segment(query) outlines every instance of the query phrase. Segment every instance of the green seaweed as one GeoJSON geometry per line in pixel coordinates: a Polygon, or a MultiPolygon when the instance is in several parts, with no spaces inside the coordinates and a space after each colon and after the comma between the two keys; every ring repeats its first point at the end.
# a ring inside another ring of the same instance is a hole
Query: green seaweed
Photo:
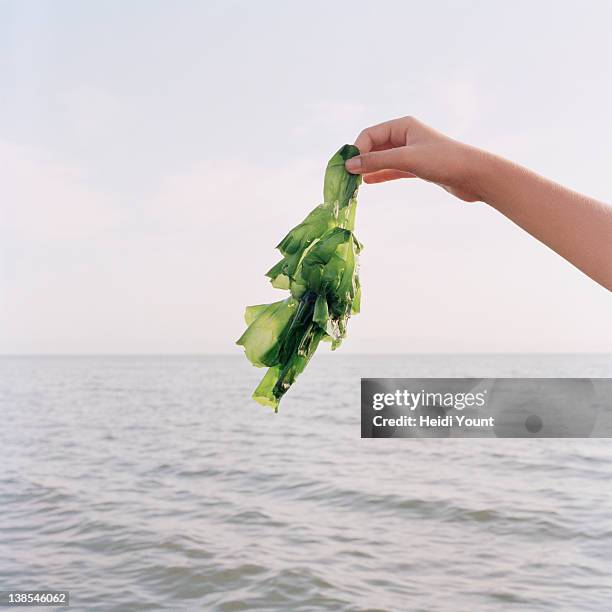
{"type": "Polygon", "coordinates": [[[290,297],[278,302],[247,307],[245,314],[247,329],[236,343],[244,347],[247,358],[256,366],[269,368],[254,392],[252,397],[261,404],[273,407],[277,411],[280,400],[305,368],[321,341],[331,341],[333,350],[339,346],[345,336],[348,319],[360,311],[361,291],[358,275],[358,256],[362,248],[354,233],[357,192],[362,176],[349,174],[345,168],[345,161],[360,153],[354,145],[344,145],[328,162],[324,182],[324,202],[318,206],[299,224],[287,233],[277,246],[283,258],[266,273],[274,287],[290,291],[290,297]]]}

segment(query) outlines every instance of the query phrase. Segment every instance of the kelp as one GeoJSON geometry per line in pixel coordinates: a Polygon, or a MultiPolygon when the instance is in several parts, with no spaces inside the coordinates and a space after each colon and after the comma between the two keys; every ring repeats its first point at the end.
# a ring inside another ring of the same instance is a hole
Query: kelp
{"type": "Polygon", "coordinates": [[[345,168],[345,161],[359,154],[359,150],[353,145],[345,145],[328,162],[324,180],[324,202],[311,211],[303,221],[287,233],[276,247],[283,258],[266,273],[275,289],[289,290],[290,296],[278,302],[247,307],[245,314],[247,329],[236,343],[244,347],[246,356],[254,366],[270,368],[253,393],[253,398],[261,404],[271,406],[277,411],[280,400],[305,368],[321,341],[329,341],[334,351],[345,337],[348,319],[360,310],[361,290],[358,274],[358,256],[362,248],[354,233],[357,192],[362,176],[349,174],[345,168]]]}

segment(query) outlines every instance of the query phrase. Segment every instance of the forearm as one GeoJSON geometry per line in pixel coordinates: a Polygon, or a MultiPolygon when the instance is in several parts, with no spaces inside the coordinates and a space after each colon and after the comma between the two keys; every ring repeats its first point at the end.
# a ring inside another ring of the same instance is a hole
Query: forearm
{"type": "Polygon", "coordinates": [[[612,207],[574,192],[506,160],[447,137],[409,116],[379,124],[363,130],[355,142],[361,154],[347,161],[347,171],[362,174],[366,183],[377,183],[395,179],[416,177],[438,184],[457,197],[468,202],[481,200],[487,203],[612,292],[612,207]]]}
{"type": "Polygon", "coordinates": [[[612,207],[567,189],[507,160],[484,152],[476,151],[474,155],[474,174],[475,186],[480,198],[612,292],[612,207]]]}

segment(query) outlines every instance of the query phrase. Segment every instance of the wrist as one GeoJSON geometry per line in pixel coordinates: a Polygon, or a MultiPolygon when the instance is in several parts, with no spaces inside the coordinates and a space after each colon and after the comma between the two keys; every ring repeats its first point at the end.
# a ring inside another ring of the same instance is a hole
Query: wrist
{"type": "Polygon", "coordinates": [[[487,204],[491,204],[494,199],[501,180],[502,182],[511,163],[507,160],[491,153],[474,147],[470,147],[468,167],[468,179],[471,191],[478,200],[487,204]]]}

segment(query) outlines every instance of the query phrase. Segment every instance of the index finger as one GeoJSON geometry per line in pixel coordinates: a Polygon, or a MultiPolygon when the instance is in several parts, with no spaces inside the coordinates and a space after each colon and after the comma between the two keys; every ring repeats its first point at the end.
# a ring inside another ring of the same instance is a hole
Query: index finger
{"type": "Polygon", "coordinates": [[[400,118],[381,123],[364,129],[359,135],[354,143],[361,153],[365,153],[399,147],[406,145],[406,118],[400,118]]]}

